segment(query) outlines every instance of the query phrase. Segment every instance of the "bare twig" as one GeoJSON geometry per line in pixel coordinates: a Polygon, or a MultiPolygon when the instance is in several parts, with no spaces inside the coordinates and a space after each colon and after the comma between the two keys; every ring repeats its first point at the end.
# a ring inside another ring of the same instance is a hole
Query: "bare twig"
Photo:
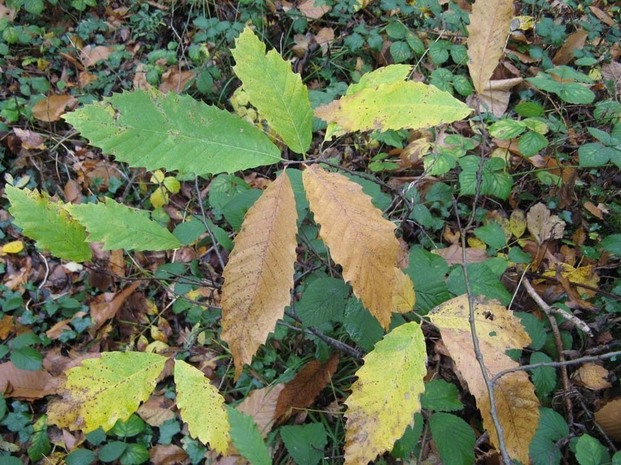
{"type": "Polygon", "coordinates": [[[200,188],[198,182],[198,176],[196,176],[195,181],[195,187],[198,201],[201,213],[201,218],[204,225],[212,241],[214,251],[216,255],[222,270],[225,268],[225,263],[219,249],[217,240],[215,236],[208,223],[201,196],[200,188]]]}

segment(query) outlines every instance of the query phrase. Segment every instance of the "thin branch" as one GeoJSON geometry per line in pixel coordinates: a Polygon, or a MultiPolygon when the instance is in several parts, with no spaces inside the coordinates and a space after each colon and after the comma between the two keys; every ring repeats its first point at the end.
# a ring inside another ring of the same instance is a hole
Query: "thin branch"
{"type": "Polygon", "coordinates": [[[216,238],[207,221],[206,214],[204,208],[200,190],[198,182],[198,175],[195,178],[195,187],[198,201],[201,213],[201,218],[204,225],[212,241],[214,251],[216,255],[222,270],[225,268],[225,263],[223,258],[218,247],[218,243],[216,238]]]}

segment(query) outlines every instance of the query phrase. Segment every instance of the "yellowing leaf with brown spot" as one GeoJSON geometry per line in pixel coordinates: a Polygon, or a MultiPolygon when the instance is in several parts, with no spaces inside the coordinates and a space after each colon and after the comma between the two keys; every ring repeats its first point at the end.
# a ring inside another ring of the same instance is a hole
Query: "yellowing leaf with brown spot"
{"type": "Polygon", "coordinates": [[[264,192],[246,214],[241,230],[235,240],[235,245],[223,273],[224,281],[221,304],[222,308],[222,339],[227,342],[233,354],[236,378],[241,372],[244,364],[249,364],[257,350],[273,330],[278,319],[283,317],[285,307],[290,301],[290,293],[293,283],[297,228],[296,224],[297,216],[293,191],[287,173],[283,172],[264,192]]]}
{"type": "MultiPolygon", "coordinates": [[[[489,431],[492,444],[498,446],[498,437],[490,414],[488,390],[479,364],[476,359],[469,320],[470,307],[467,295],[462,295],[448,301],[437,307],[429,314],[429,318],[440,330],[443,341],[454,361],[456,367],[466,381],[482,415],[484,427],[489,431]]],[[[498,416],[504,431],[504,437],[509,454],[523,463],[529,463],[528,455],[529,445],[537,428],[539,417],[538,409],[539,403],[532,384],[524,372],[515,372],[502,377],[495,386],[495,394],[498,416]]],[[[489,379],[502,370],[516,367],[519,365],[504,353],[509,349],[518,349],[530,344],[530,339],[520,321],[501,305],[490,301],[476,300],[474,309],[475,323],[480,348],[489,379]]]]}
{"type": "Polygon", "coordinates": [[[198,439],[204,444],[209,444],[211,448],[222,454],[226,453],[230,440],[230,428],[227,412],[224,405],[224,399],[217,390],[204,375],[201,371],[180,360],[175,360],[174,377],[177,394],[177,406],[180,411],[183,421],[187,423],[190,434],[198,439]]]}
{"type": "Polygon", "coordinates": [[[476,0],[472,8],[472,12],[470,16],[470,23],[467,28],[468,34],[467,44],[469,58],[468,67],[475,88],[479,94],[483,94],[487,89],[493,72],[502,56],[510,29],[510,24],[513,17],[513,0],[476,0]]]}
{"type": "Polygon", "coordinates": [[[333,260],[343,267],[343,278],[351,284],[354,293],[385,329],[390,325],[391,312],[394,308],[393,299],[398,299],[395,295],[410,295],[410,291],[404,291],[403,286],[408,284],[400,275],[401,271],[397,268],[400,246],[394,234],[395,225],[382,217],[382,212],[373,205],[369,196],[363,193],[360,185],[337,173],[330,173],[314,164],[303,172],[303,181],[310,207],[317,222],[321,225],[320,236],[329,249],[333,260]]]}
{"type": "Polygon", "coordinates": [[[110,352],[102,354],[100,358],[85,359],[81,365],[67,371],[67,379],[63,387],[63,398],[52,403],[48,409],[48,423],[72,430],[80,429],[86,434],[100,427],[105,431],[113,427],[117,420],[125,420],[138,409],[141,402],[146,401],[154,388],[166,362],[166,357],[152,353],[134,352],[110,352]]]}
{"type": "Polygon", "coordinates": [[[396,328],[386,335],[364,359],[364,364],[357,372],[358,379],[352,386],[352,393],[346,401],[348,408],[345,414],[347,421],[346,426],[345,465],[366,465],[378,455],[391,450],[395,441],[402,436],[407,426],[412,422],[414,414],[421,410],[419,397],[424,391],[423,379],[426,373],[426,351],[424,337],[419,323],[409,322],[396,328]]]}

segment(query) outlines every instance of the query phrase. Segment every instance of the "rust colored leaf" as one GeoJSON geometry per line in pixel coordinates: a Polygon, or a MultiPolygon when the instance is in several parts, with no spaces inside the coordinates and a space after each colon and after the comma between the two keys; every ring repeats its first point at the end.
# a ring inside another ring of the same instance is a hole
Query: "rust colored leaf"
{"type": "Polygon", "coordinates": [[[574,52],[583,48],[589,33],[581,29],[569,35],[562,47],[557,51],[552,60],[555,65],[567,65],[574,57],[574,52]]]}
{"type": "Polygon", "coordinates": [[[483,94],[489,87],[489,81],[495,68],[503,54],[507,38],[510,31],[510,23],[513,17],[513,0],[477,0],[473,6],[469,24],[467,44],[469,61],[468,68],[475,88],[479,94],[483,94]]]}
{"type": "Polygon", "coordinates": [[[149,454],[152,465],[176,465],[190,462],[187,454],[184,449],[179,446],[173,444],[165,445],[158,444],[149,449],[149,454]]]}
{"type": "Polygon", "coordinates": [[[49,374],[46,370],[38,370],[34,371],[28,370],[22,370],[15,367],[12,362],[0,363],[0,392],[7,398],[12,398],[31,401],[42,398],[55,392],[57,386],[56,379],[49,374]]]}
{"type": "Polygon", "coordinates": [[[286,384],[279,397],[277,402],[275,416],[277,423],[283,423],[297,410],[306,408],[312,404],[321,391],[328,383],[338,367],[339,357],[336,352],[323,364],[316,360],[310,362],[306,364],[293,380],[286,384]]]}
{"type": "Polygon", "coordinates": [[[106,60],[114,51],[114,47],[110,46],[98,46],[86,45],[80,52],[80,60],[85,68],[88,68],[95,65],[100,62],[106,60]]]}
{"type": "Polygon", "coordinates": [[[40,121],[47,122],[52,122],[60,120],[61,116],[65,113],[67,109],[78,103],[76,98],[70,95],[51,95],[39,101],[33,106],[32,111],[33,116],[40,121]]]}
{"type": "Polygon", "coordinates": [[[397,265],[400,255],[400,245],[394,234],[395,227],[393,223],[383,218],[382,213],[372,203],[370,197],[363,193],[360,185],[337,173],[330,173],[314,164],[303,172],[303,180],[310,206],[317,222],[321,225],[320,236],[330,250],[332,259],[343,267],[343,278],[350,283],[354,293],[385,329],[389,327],[395,294],[403,295],[411,293],[402,291],[405,282],[397,265]]]}
{"type": "Polygon", "coordinates": [[[235,377],[239,376],[245,363],[250,363],[259,346],[264,343],[279,318],[283,316],[285,307],[290,301],[290,291],[294,285],[293,278],[297,228],[296,224],[297,216],[293,191],[287,173],[283,172],[264,192],[247,213],[240,232],[235,239],[235,245],[223,273],[224,283],[222,290],[222,339],[227,342],[232,352],[235,365],[235,377]]]}
{"type": "Polygon", "coordinates": [[[95,331],[101,327],[104,323],[115,316],[129,296],[135,291],[140,284],[140,281],[136,281],[119,293],[106,293],[98,297],[90,305],[91,314],[94,323],[90,330],[95,331]]]}
{"type": "Polygon", "coordinates": [[[159,86],[159,90],[164,93],[173,91],[171,92],[181,93],[186,87],[195,77],[195,72],[190,70],[180,71],[176,68],[173,68],[163,73],[161,82],[159,86]]]}
{"type": "Polygon", "coordinates": [[[278,400],[286,384],[278,384],[274,386],[269,386],[251,391],[249,395],[237,406],[237,410],[252,417],[257,425],[263,437],[267,436],[274,424],[276,419],[276,409],[278,400]]]}

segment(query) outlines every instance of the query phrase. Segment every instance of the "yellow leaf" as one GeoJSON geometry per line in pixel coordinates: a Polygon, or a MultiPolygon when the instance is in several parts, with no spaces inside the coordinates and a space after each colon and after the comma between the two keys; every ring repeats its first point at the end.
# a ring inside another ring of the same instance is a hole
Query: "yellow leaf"
{"type": "MultiPolygon", "coordinates": [[[[465,380],[471,393],[475,398],[482,414],[484,426],[489,432],[493,444],[498,446],[498,437],[489,410],[489,397],[486,384],[479,364],[475,355],[469,319],[470,309],[467,295],[462,295],[448,301],[437,307],[429,314],[429,318],[440,330],[443,341],[454,361],[455,365],[465,380]]],[[[497,383],[494,391],[497,404],[497,410],[509,454],[523,463],[528,463],[528,447],[538,426],[538,401],[532,384],[524,372],[503,376],[497,383]]],[[[502,370],[516,367],[519,365],[504,353],[509,349],[522,348],[530,343],[530,338],[519,321],[503,306],[496,303],[476,300],[474,309],[475,323],[480,348],[489,379],[502,370]]]]}
{"type": "Polygon", "coordinates": [[[81,429],[84,433],[88,433],[100,427],[107,432],[119,419],[123,421],[136,411],[141,403],[147,399],[154,388],[166,362],[166,357],[152,353],[132,352],[110,352],[102,354],[100,358],[86,359],[81,365],[69,370],[64,387],[63,398],[52,403],[48,409],[48,423],[72,430],[81,429]]]}
{"type": "Polygon", "coordinates": [[[361,186],[339,174],[326,172],[316,164],[304,170],[303,181],[310,207],[317,222],[321,225],[320,236],[329,249],[333,260],[343,267],[343,278],[351,284],[354,293],[385,329],[389,327],[395,292],[403,295],[404,278],[397,278],[397,267],[400,245],[394,234],[395,225],[382,217],[382,212],[373,205],[370,198],[362,192],[361,186]]]}
{"type": "Polygon", "coordinates": [[[174,377],[177,394],[177,406],[180,411],[183,421],[187,423],[190,434],[198,439],[204,444],[209,444],[211,448],[222,454],[226,453],[230,440],[230,428],[227,412],[224,405],[224,399],[217,390],[204,375],[201,371],[180,360],[175,360],[174,377]]]}
{"type": "Polygon", "coordinates": [[[421,410],[419,397],[424,391],[423,379],[426,373],[426,353],[424,337],[419,323],[409,322],[396,328],[386,335],[364,359],[364,364],[357,372],[358,379],[352,386],[352,393],[347,400],[346,425],[345,465],[366,465],[378,455],[392,449],[394,442],[402,436],[406,428],[412,421],[414,414],[421,410]]]}
{"type": "Polygon", "coordinates": [[[16,254],[20,252],[24,249],[24,245],[22,241],[16,240],[18,241],[13,241],[5,244],[2,248],[2,253],[5,254],[16,254]]]}
{"type": "Polygon", "coordinates": [[[259,346],[264,343],[279,318],[283,316],[285,307],[290,301],[290,291],[293,286],[294,263],[296,258],[296,224],[297,216],[293,191],[287,173],[283,172],[265,191],[262,195],[247,212],[240,232],[235,239],[235,245],[223,273],[224,281],[222,292],[222,339],[227,342],[232,352],[235,364],[235,377],[239,376],[244,364],[250,363],[259,346]]]}
{"type": "Polygon", "coordinates": [[[158,186],[154,192],[150,195],[150,201],[154,208],[159,208],[163,206],[168,204],[169,200],[169,196],[167,191],[162,186],[158,186]]]}
{"type": "Polygon", "coordinates": [[[394,270],[396,277],[395,288],[393,295],[392,305],[393,311],[400,313],[406,313],[412,311],[416,302],[414,289],[412,280],[411,280],[410,276],[404,273],[399,269],[395,268],[394,270]]]}
{"type": "MultiPolygon", "coordinates": [[[[589,287],[590,288],[597,288],[599,281],[599,277],[596,273],[594,267],[590,265],[576,268],[566,263],[563,263],[555,265],[561,269],[561,276],[568,279],[571,284],[581,284],[589,287]]],[[[597,293],[593,289],[583,288],[579,288],[580,293],[593,297],[597,293]]],[[[557,274],[557,269],[544,271],[543,276],[550,277],[555,277],[557,274]]]]}
{"type": "Polygon", "coordinates": [[[511,215],[509,221],[509,229],[516,238],[520,238],[524,233],[526,229],[526,219],[523,210],[514,210],[511,215]]]}
{"type": "Polygon", "coordinates": [[[476,0],[472,8],[472,12],[470,16],[470,23],[467,28],[468,34],[467,44],[469,61],[468,68],[475,88],[479,94],[483,94],[487,89],[493,72],[502,56],[510,29],[510,25],[513,18],[513,0],[476,0]]]}

